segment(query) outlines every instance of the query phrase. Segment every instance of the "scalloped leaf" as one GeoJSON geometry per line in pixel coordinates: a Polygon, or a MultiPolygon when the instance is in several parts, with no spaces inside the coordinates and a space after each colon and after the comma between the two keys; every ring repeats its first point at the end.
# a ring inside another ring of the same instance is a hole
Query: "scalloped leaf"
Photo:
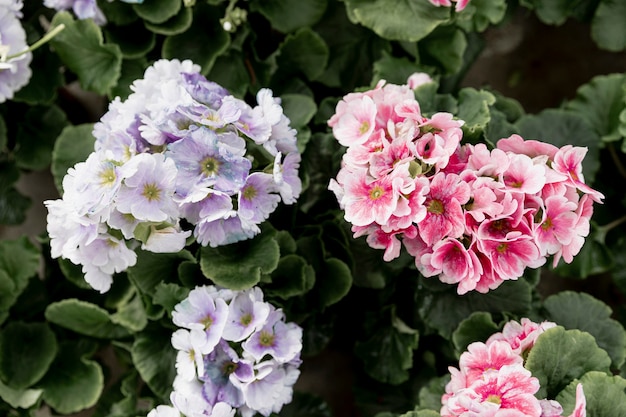
{"type": "Polygon", "coordinates": [[[131,332],[138,332],[144,329],[148,323],[148,319],[146,313],[145,308],[140,296],[136,294],[129,302],[120,307],[118,311],[110,316],[111,322],[123,326],[131,332]]]}
{"type": "Polygon", "coordinates": [[[313,287],[315,280],[315,271],[306,261],[303,257],[293,254],[288,254],[280,259],[276,269],[271,274],[271,284],[266,287],[266,292],[283,299],[286,299],[306,293],[313,287]]]}
{"type": "Polygon", "coordinates": [[[449,75],[459,72],[463,65],[464,61],[464,54],[468,44],[466,37],[463,31],[453,26],[440,26],[418,43],[421,61],[423,64],[436,66],[442,69],[442,73],[449,75]]]}
{"type": "Polygon", "coordinates": [[[42,399],[58,413],[67,414],[78,412],[96,404],[104,388],[104,377],[102,369],[96,361],[86,359],[87,354],[81,350],[81,346],[74,341],[68,341],[60,345],[59,352],[48,372],[39,385],[43,390],[42,399]]]}
{"type": "Polygon", "coordinates": [[[252,0],[250,3],[251,10],[259,12],[268,19],[273,28],[283,33],[287,33],[292,32],[303,27],[308,27],[312,26],[320,20],[324,13],[328,4],[328,0],[252,0]]]}
{"type": "Polygon", "coordinates": [[[322,270],[317,272],[315,290],[316,288],[316,296],[318,305],[323,308],[336,303],[345,297],[351,289],[353,280],[351,271],[348,265],[342,261],[336,258],[328,258],[323,262],[322,270]]]}
{"type": "Polygon", "coordinates": [[[51,22],[52,28],[64,23],[65,28],[49,42],[65,65],[79,77],[82,88],[100,94],[107,94],[116,84],[121,72],[122,55],[118,45],[112,44],[104,44],[101,29],[94,23],[92,19],[74,20],[69,12],[57,12],[51,22]]]}
{"type": "Polygon", "coordinates": [[[279,246],[273,233],[262,233],[251,239],[215,248],[203,247],[200,252],[200,265],[203,274],[215,283],[224,287],[235,290],[244,290],[252,287],[260,281],[262,274],[268,274],[275,270],[278,264],[280,256],[279,246]]]}
{"type": "Polygon", "coordinates": [[[482,32],[490,26],[488,25],[494,25],[500,22],[504,19],[507,9],[507,5],[506,0],[472,0],[467,5],[463,12],[456,15],[458,25],[464,28],[468,32],[475,31],[482,32]]]}
{"type": "Polygon", "coordinates": [[[313,80],[322,75],[328,62],[329,54],[329,50],[323,38],[318,34],[309,28],[303,28],[292,34],[288,35],[279,47],[276,62],[278,66],[280,74],[284,74],[303,73],[309,80],[313,80]]]}
{"type": "Polygon", "coordinates": [[[12,187],[7,189],[0,191],[0,225],[21,225],[26,219],[26,211],[32,206],[32,200],[28,197],[23,195],[15,188],[12,187]]]}
{"type": "Polygon", "coordinates": [[[127,329],[113,322],[109,313],[97,305],[84,301],[73,298],[70,298],[49,304],[45,311],[45,316],[48,321],[83,335],[105,339],[115,339],[125,337],[130,334],[127,329]]]}
{"type": "Polygon", "coordinates": [[[596,76],[588,83],[583,85],[577,89],[576,97],[572,100],[566,103],[565,108],[572,111],[585,119],[605,142],[615,141],[621,139],[619,131],[619,120],[620,114],[626,107],[624,100],[624,86],[626,83],[626,74],[610,74],[596,76]]]}
{"type": "Polygon", "coordinates": [[[250,74],[244,63],[245,61],[243,55],[239,52],[230,49],[226,54],[218,56],[207,77],[207,78],[219,84],[225,88],[233,95],[240,98],[243,98],[250,85],[250,74]]]}
{"type": "Polygon", "coordinates": [[[52,153],[51,171],[53,176],[56,187],[60,194],[63,194],[62,183],[64,177],[67,173],[67,170],[79,162],[85,161],[94,150],[95,139],[92,134],[94,124],[88,123],[79,125],[67,125],[61,132],[55,143],[52,153]]]}
{"type": "Polygon", "coordinates": [[[617,321],[611,318],[612,310],[608,305],[586,293],[579,293],[571,291],[563,291],[547,298],[544,302],[544,307],[547,313],[547,318],[568,329],[578,329],[589,333],[594,336],[599,347],[607,351],[612,361],[612,366],[617,369],[623,364],[626,357],[626,334],[622,325],[617,321]]]}
{"type": "Polygon", "coordinates": [[[398,40],[414,42],[424,38],[438,26],[450,20],[450,9],[445,7],[436,7],[426,1],[398,0],[346,0],[346,7],[350,16],[362,25],[371,29],[381,37],[390,40],[398,40]]]}
{"type": "Polygon", "coordinates": [[[458,112],[456,116],[460,119],[466,121],[462,127],[465,140],[472,139],[477,139],[484,131],[491,118],[489,107],[495,103],[496,99],[494,95],[487,91],[475,89],[467,86],[459,91],[458,100],[458,112]]]}
{"type": "Polygon", "coordinates": [[[163,400],[166,402],[172,390],[172,384],[176,375],[176,370],[175,366],[176,358],[176,351],[171,345],[171,333],[162,329],[140,333],[136,338],[132,346],[131,351],[132,360],[141,377],[152,391],[163,400]]]}
{"type": "Polygon", "coordinates": [[[115,44],[119,46],[123,59],[132,59],[141,58],[152,50],[156,44],[156,37],[153,32],[145,30],[144,26],[139,20],[128,25],[120,26],[107,25],[104,31],[107,43],[115,44]],[[132,37],[127,36],[129,33],[133,33],[132,37]]]}
{"type": "Polygon", "coordinates": [[[487,340],[492,334],[496,333],[499,329],[498,325],[494,322],[490,313],[486,312],[475,312],[462,321],[452,334],[452,341],[458,353],[465,351],[468,345],[473,342],[487,340]]]}
{"type": "Polygon", "coordinates": [[[626,417],[626,379],[619,376],[610,376],[603,372],[591,371],[584,375],[578,380],[573,381],[562,391],[557,395],[556,400],[563,406],[563,415],[569,415],[573,412],[575,405],[577,383],[582,383],[586,401],[586,415],[592,417],[626,417]]]}
{"type": "Polygon", "coordinates": [[[26,409],[31,407],[37,403],[43,392],[43,389],[34,389],[16,390],[4,384],[0,381],[0,398],[14,408],[21,408],[26,409]]]}
{"type": "Polygon", "coordinates": [[[591,37],[597,43],[600,48],[614,52],[619,52],[626,49],[626,26],[624,23],[624,16],[626,16],[626,3],[620,0],[601,0],[596,10],[591,23],[591,37]]]}
{"type": "Polygon", "coordinates": [[[151,23],[157,24],[162,23],[173,17],[178,13],[182,6],[182,0],[144,0],[143,2],[135,4],[132,7],[139,17],[151,23]]]}
{"type": "Polygon", "coordinates": [[[195,261],[195,257],[187,250],[182,250],[176,253],[155,253],[141,250],[137,250],[137,264],[127,270],[128,277],[139,290],[144,294],[153,295],[156,290],[156,286],[162,282],[169,282],[176,281],[178,274],[178,268],[181,263],[185,261],[195,261]]]}
{"type": "Polygon", "coordinates": [[[582,377],[586,372],[593,371],[609,372],[611,360],[606,351],[600,348],[591,334],[574,329],[566,331],[561,325],[547,330],[538,337],[527,358],[525,366],[540,383],[540,389],[535,395],[539,398],[553,398],[566,386],[575,379],[582,377]]]}
{"type": "Polygon", "coordinates": [[[0,379],[14,390],[24,390],[39,381],[46,373],[57,353],[57,343],[55,335],[46,323],[11,322],[0,332],[0,379]]]}
{"type": "Polygon", "coordinates": [[[153,303],[163,306],[168,313],[172,312],[177,304],[184,300],[188,296],[190,289],[173,283],[165,283],[161,282],[156,285],[153,298],[153,303]]]}
{"type": "Polygon", "coordinates": [[[167,35],[174,35],[182,33],[187,30],[191,26],[193,19],[192,9],[189,7],[183,7],[176,15],[161,23],[155,24],[144,20],[145,27],[156,34],[167,35]]]}
{"type": "Polygon", "coordinates": [[[424,71],[424,68],[417,62],[405,57],[398,58],[393,56],[386,51],[383,51],[381,58],[374,62],[373,67],[373,77],[372,84],[376,84],[379,80],[383,79],[387,81],[388,83],[401,85],[406,83],[409,76],[414,73],[424,71]]]}

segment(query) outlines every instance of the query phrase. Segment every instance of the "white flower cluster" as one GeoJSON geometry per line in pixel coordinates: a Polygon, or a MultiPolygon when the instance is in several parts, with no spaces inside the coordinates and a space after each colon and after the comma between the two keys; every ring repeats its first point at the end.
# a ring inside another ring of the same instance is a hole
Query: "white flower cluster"
{"type": "Polygon", "coordinates": [[[131,87],[133,91],[125,101],[115,98],[108,111],[94,127],[95,151],[84,161],[69,169],[63,180],[64,198],[45,202],[48,209],[48,227],[52,257],[63,257],[82,267],[87,282],[102,293],[111,287],[113,274],[123,271],[136,263],[135,246],[151,252],[177,252],[184,248],[192,232],[182,228],[181,220],[193,226],[194,237],[202,245],[219,246],[251,238],[260,232],[259,224],[266,220],[280,202],[292,205],[300,194],[302,185],[298,175],[300,156],[296,144],[296,131],[291,128],[278,99],[267,89],[259,90],[255,108],[231,95],[221,86],[208,80],[199,73],[200,67],[187,60],[159,60],[147,69],[143,79],[136,80],[131,87]]]}
{"type": "Polygon", "coordinates": [[[26,40],[26,34],[20,22],[22,15],[21,11],[23,4],[21,0],[0,0],[0,103],[4,102],[13,98],[15,92],[19,90],[27,84],[31,78],[32,72],[30,68],[30,64],[32,60],[32,52],[22,53],[29,49],[26,40]]]}
{"type": "Polygon", "coordinates": [[[302,347],[302,330],[297,324],[285,321],[284,313],[263,300],[263,292],[257,287],[243,291],[233,291],[212,286],[196,287],[188,297],[176,306],[172,314],[173,322],[181,328],[172,334],[172,344],[178,351],[176,363],[177,374],[170,397],[171,405],[161,405],[149,412],[148,417],[198,416],[231,417],[237,412],[243,417],[251,417],[257,412],[266,417],[281,410],[283,406],[292,400],[293,386],[299,376],[300,354],[302,347]]]}

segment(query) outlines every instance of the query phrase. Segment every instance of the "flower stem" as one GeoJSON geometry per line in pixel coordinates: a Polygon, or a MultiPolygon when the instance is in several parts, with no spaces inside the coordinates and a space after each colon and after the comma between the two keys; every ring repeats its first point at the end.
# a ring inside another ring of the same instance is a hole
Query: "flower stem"
{"type": "Polygon", "coordinates": [[[44,35],[40,40],[36,42],[27,49],[21,52],[14,54],[10,55],[5,59],[9,60],[35,50],[52,39],[65,28],[65,24],[60,24],[52,29],[52,30],[44,35]]]}
{"type": "Polygon", "coordinates": [[[613,144],[609,143],[608,146],[609,151],[618,171],[623,178],[626,178],[626,170],[621,162],[613,144]]]}

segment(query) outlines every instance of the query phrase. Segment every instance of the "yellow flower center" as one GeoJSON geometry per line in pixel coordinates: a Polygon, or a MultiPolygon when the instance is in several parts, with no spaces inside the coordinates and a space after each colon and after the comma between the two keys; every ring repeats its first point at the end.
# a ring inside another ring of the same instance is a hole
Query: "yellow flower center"
{"type": "Polygon", "coordinates": [[[371,200],[376,200],[382,197],[385,193],[385,192],[382,187],[378,186],[374,186],[370,191],[369,196],[371,200]]]}
{"type": "Polygon", "coordinates": [[[144,187],[142,194],[146,199],[150,201],[159,200],[161,191],[157,185],[156,183],[151,183],[149,184],[145,184],[144,187]]]}

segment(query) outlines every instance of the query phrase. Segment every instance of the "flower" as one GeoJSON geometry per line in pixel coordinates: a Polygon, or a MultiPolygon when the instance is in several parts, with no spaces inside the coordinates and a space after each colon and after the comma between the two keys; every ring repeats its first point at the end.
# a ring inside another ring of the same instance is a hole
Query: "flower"
{"type": "Polygon", "coordinates": [[[32,74],[30,66],[32,59],[32,53],[28,50],[28,46],[26,42],[26,34],[19,20],[22,16],[20,11],[23,5],[22,0],[3,1],[0,5],[0,103],[4,102],[13,98],[13,94],[29,83],[32,74]]]}
{"type": "Polygon", "coordinates": [[[461,11],[466,7],[470,0],[430,0],[431,3],[437,7],[442,6],[450,7],[452,5],[451,1],[456,3],[455,10],[457,11],[461,11]]]}
{"type": "Polygon", "coordinates": [[[103,12],[97,5],[96,0],[44,0],[44,6],[50,8],[60,11],[72,9],[77,18],[82,19],[93,19],[96,24],[103,25],[106,23],[106,18],[103,12]]]}

